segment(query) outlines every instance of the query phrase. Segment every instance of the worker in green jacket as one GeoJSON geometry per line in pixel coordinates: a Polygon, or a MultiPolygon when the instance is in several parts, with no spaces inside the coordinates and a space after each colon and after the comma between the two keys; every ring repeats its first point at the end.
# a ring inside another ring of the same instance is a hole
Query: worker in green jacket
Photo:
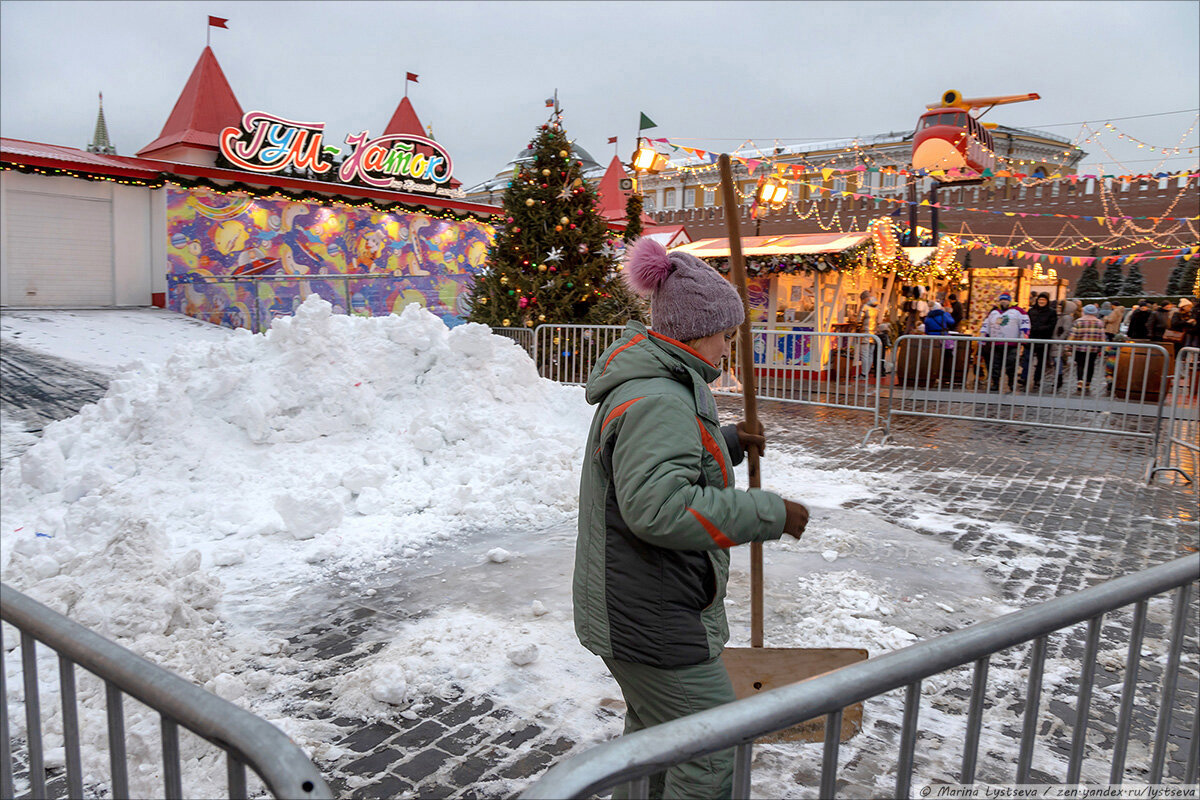
{"type": "MultiPolygon", "coordinates": [[[[586,397],[596,407],[582,469],[573,591],[575,629],[582,644],[601,657],[620,686],[626,703],[626,734],[735,700],[731,683],[720,657],[729,636],[724,606],[730,548],[743,543],[778,539],[784,532],[798,538],[808,522],[808,509],[766,490],[735,490],[733,470],[748,447],[764,447],[763,429],[748,431],[742,423],[721,428],[709,383],[719,377],[719,364],[744,317],[744,304],[733,286],[706,263],[685,253],[668,254],[661,244],[644,237],[634,245],[624,273],[634,290],[650,295],[653,332],[631,320],[622,337],[601,355],[589,375],[586,397]]],[[[719,798],[731,795],[733,758],[730,750],[670,768],[651,780],[651,798],[719,798]]]]}

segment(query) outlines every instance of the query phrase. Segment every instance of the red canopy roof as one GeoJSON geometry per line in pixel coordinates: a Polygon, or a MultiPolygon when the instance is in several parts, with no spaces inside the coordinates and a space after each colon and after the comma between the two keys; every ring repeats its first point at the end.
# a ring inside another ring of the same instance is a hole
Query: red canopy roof
{"type": "Polygon", "coordinates": [[[243,111],[210,47],[205,47],[158,138],[137,152],[138,156],[151,156],[171,146],[183,144],[214,150],[218,149],[218,135],[223,128],[237,125],[243,115],[243,111]]]}
{"type": "Polygon", "coordinates": [[[9,138],[0,138],[0,160],[14,164],[87,173],[96,173],[118,177],[136,178],[149,181],[160,177],[162,163],[131,157],[98,154],[75,148],[9,138]]]}

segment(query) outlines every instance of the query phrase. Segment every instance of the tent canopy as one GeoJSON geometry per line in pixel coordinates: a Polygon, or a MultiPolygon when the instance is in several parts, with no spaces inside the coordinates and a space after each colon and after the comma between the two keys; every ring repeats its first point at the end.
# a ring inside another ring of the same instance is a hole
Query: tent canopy
{"type": "MultiPolygon", "coordinates": [[[[796,254],[818,254],[842,252],[861,244],[869,238],[869,233],[832,233],[742,237],[742,248],[744,256],[766,256],[796,254]]],[[[728,257],[730,253],[729,238],[701,239],[675,248],[672,252],[684,252],[700,258],[711,258],[728,257]]]]}

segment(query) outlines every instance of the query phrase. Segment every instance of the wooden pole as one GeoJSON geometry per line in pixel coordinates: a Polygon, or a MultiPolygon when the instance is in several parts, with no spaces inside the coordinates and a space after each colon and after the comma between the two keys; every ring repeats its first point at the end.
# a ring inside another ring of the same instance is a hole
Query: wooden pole
{"type": "MultiPolygon", "coordinates": [[[[730,251],[731,270],[745,310],[745,319],[739,334],[739,354],[746,426],[751,430],[757,430],[758,422],[756,403],[751,320],[746,271],[740,236],[740,211],[733,185],[730,156],[722,153],[718,162],[730,251]]],[[[763,559],[761,542],[752,542],[750,546],[751,558],[751,647],[763,648],[763,559]]],[[[750,448],[746,454],[750,488],[762,488],[758,448],[750,448]]]]}

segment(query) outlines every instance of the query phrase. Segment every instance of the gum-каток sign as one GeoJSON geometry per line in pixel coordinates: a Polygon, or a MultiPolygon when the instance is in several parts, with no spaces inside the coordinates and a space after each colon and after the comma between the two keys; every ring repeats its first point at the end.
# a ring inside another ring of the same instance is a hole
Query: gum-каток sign
{"type": "MultiPolygon", "coordinates": [[[[342,183],[402,191],[461,197],[463,192],[449,187],[454,165],[449,153],[434,140],[416,134],[387,134],[373,139],[365,130],[346,137],[345,142],[351,149],[338,167],[337,178],[342,183]]],[[[241,127],[224,127],[219,137],[220,153],[234,168],[257,173],[273,173],[290,168],[310,171],[317,175],[325,175],[336,165],[325,157],[341,155],[341,148],[323,143],[324,124],[293,121],[261,111],[249,111],[242,116],[241,127]]]]}

